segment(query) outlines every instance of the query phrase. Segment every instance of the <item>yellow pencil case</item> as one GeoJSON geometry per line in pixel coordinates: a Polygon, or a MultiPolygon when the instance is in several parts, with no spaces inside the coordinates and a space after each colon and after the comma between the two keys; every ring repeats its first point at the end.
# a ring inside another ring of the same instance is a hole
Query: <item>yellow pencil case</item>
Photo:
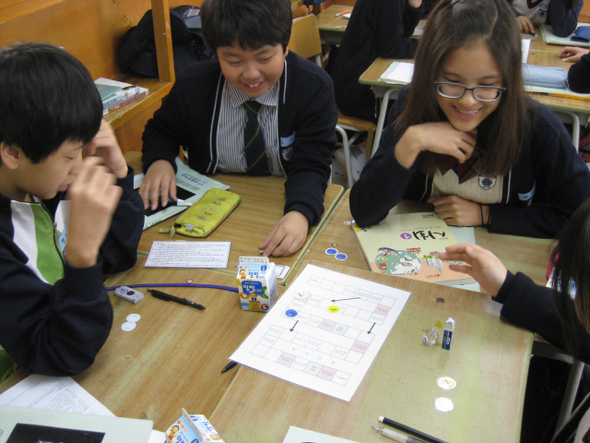
{"type": "Polygon", "coordinates": [[[231,213],[241,203],[241,197],[234,193],[226,190],[214,189],[209,189],[200,200],[191,206],[179,216],[175,220],[169,230],[163,230],[168,232],[171,238],[177,233],[187,236],[205,238],[214,231],[231,213]]]}

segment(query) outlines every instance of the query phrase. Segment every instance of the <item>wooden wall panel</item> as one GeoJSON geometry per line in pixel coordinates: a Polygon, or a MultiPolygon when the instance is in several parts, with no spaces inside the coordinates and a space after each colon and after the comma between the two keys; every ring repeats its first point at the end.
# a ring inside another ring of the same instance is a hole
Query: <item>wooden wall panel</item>
{"type": "Polygon", "coordinates": [[[115,77],[118,71],[116,63],[116,54],[120,39],[127,29],[136,24],[143,15],[151,6],[150,0],[135,0],[131,1],[113,0],[64,0],[59,3],[0,24],[0,46],[2,47],[25,41],[38,41],[50,43],[63,47],[83,62],[94,78],[102,77],[115,77]]]}

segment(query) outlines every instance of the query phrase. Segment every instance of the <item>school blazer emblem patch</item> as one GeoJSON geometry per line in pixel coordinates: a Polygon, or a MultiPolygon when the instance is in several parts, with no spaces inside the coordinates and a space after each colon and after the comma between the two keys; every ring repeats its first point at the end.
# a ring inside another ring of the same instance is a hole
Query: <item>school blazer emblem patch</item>
{"type": "Polygon", "coordinates": [[[480,187],[485,190],[489,190],[493,188],[496,185],[497,179],[496,177],[489,177],[481,175],[478,178],[478,182],[480,187]]]}

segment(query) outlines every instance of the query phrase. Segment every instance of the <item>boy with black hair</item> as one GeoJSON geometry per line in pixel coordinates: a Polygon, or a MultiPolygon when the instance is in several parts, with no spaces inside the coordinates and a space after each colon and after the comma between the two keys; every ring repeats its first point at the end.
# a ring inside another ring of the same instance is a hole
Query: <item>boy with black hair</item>
{"type": "Polygon", "coordinates": [[[216,52],[218,60],[204,61],[182,72],[162,106],[148,123],[143,136],[143,166],[146,176],[140,191],[146,207],[166,206],[169,197],[176,201],[174,160],[181,145],[187,154],[190,167],[206,175],[218,172],[286,176],[286,203],[283,216],[260,247],[266,256],[285,256],[293,254],[303,246],[310,226],[318,222],[323,212],[323,197],[330,174],[331,152],[336,141],[334,129],[337,122],[337,112],[331,78],[319,67],[287,50],[293,20],[289,0],[204,0],[201,10],[204,37],[210,47],[216,52]]]}
{"type": "Polygon", "coordinates": [[[47,44],[25,43],[0,50],[0,382],[18,366],[28,373],[60,376],[77,374],[90,366],[109,334],[113,316],[112,307],[102,282],[102,274],[121,271],[135,265],[137,246],[142,233],[144,213],[141,198],[133,191],[133,170],[128,168],[111,128],[102,118],[102,103],[94,82],[82,63],[62,49],[47,44]]]}

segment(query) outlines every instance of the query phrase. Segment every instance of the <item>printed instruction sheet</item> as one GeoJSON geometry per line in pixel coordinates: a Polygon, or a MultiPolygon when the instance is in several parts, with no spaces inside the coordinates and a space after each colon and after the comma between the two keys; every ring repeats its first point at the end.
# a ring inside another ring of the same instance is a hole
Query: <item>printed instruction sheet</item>
{"type": "Polygon", "coordinates": [[[312,265],[308,265],[232,356],[231,360],[288,381],[346,401],[351,399],[400,314],[411,293],[387,286],[312,265]]]}
{"type": "Polygon", "coordinates": [[[114,414],[70,377],[55,377],[39,375],[31,375],[0,395],[0,404],[10,406],[27,407],[77,413],[97,415],[114,416],[114,414]]]}
{"type": "Polygon", "coordinates": [[[186,268],[226,268],[230,254],[231,242],[213,242],[191,241],[178,240],[176,241],[154,241],[146,260],[145,267],[163,267],[186,268]]]}

